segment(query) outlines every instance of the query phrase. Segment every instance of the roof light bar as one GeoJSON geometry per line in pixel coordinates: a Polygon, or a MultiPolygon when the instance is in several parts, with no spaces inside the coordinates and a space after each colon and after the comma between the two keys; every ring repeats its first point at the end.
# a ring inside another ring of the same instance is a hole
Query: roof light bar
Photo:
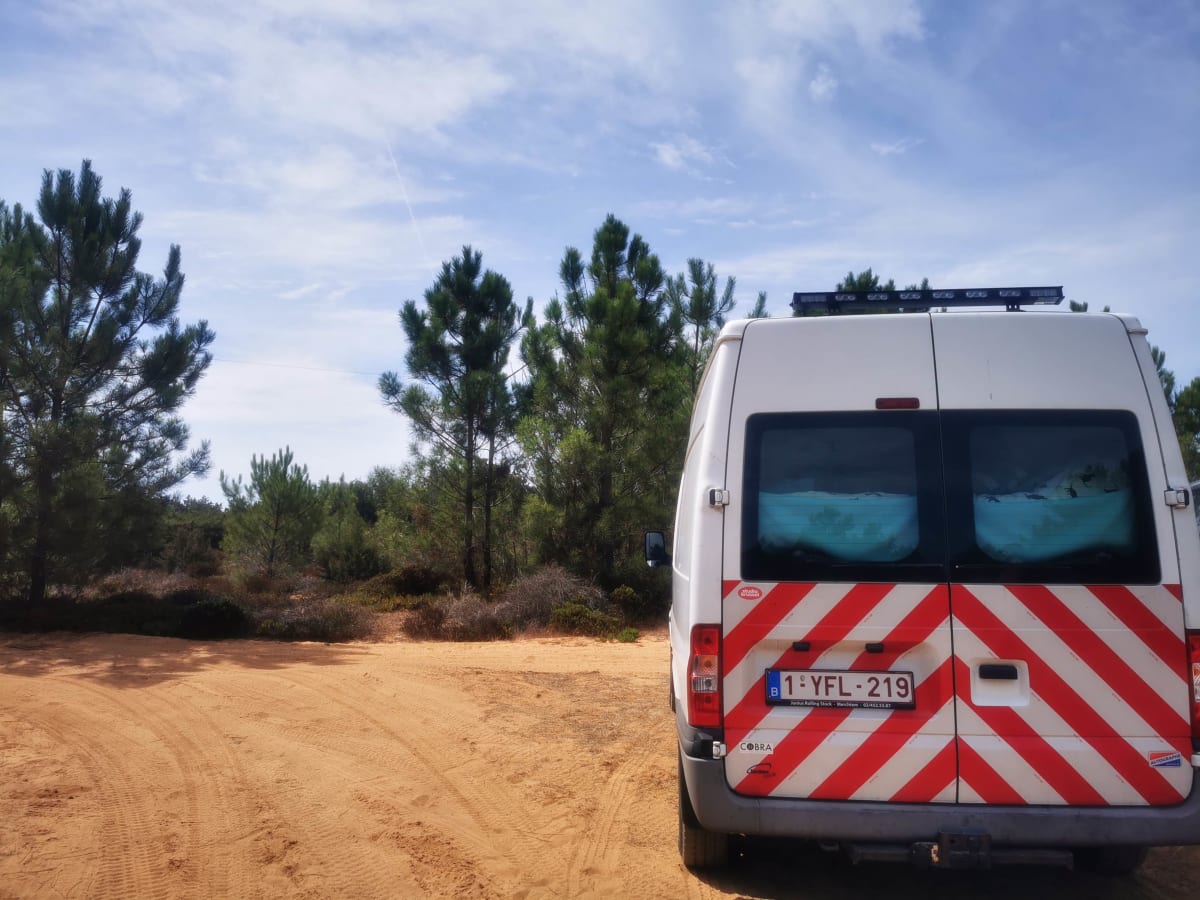
{"type": "Polygon", "coordinates": [[[1064,298],[1062,286],[1041,287],[987,288],[940,290],[873,290],[818,293],[794,292],[791,307],[802,312],[811,309],[820,309],[830,312],[849,310],[881,310],[902,309],[908,311],[925,311],[937,307],[981,307],[1002,306],[1010,310],[1017,310],[1023,305],[1053,305],[1061,303],[1064,298]]]}

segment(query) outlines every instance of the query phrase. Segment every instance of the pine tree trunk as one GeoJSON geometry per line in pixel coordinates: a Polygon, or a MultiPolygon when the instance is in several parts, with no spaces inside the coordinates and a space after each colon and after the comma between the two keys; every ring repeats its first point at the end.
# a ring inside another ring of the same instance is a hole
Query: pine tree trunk
{"type": "Polygon", "coordinates": [[[489,436],[488,456],[485,474],[484,526],[482,541],[483,571],[483,588],[485,592],[490,591],[493,578],[492,514],[495,503],[495,435],[489,436]]]}
{"type": "MultiPolygon", "coordinates": [[[[601,437],[601,457],[600,474],[598,482],[598,497],[599,519],[611,523],[611,516],[607,516],[614,504],[614,425],[606,420],[601,437]]],[[[615,567],[615,548],[611,534],[604,530],[599,543],[601,576],[606,580],[612,573],[615,567]]]]}
{"type": "Polygon", "coordinates": [[[30,564],[30,585],[28,599],[31,606],[39,605],[44,601],[47,585],[47,563],[50,541],[50,530],[52,510],[52,497],[54,486],[53,473],[47,461],[40,461],[35,484],[36,496],[35,535],[30,564]]]}
{"type": "Polygon", "coordinates": [[[468,423],[465,460],[464,519],[464,533],[463,566],[464,579],[471,587],[478,587],[474,561],[474,496],[475,428],[474,423],[468,423]]]}

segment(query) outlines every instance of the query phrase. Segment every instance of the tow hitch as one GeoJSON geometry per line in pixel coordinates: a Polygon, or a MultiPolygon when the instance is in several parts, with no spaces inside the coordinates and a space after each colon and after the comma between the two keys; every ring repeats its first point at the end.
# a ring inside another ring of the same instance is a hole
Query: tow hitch
{"type": "Polygon", "coordinates": [[[1029,865],[1073,867],[1073,855],[1069,850],[1020,848],[992,848],[990,835],[982,831],[944,832],[939,833],[937,842],[924,842],[913,844],[910,848],[910,859],[916,866],[924,868],[962,869],[986,869],[999,865],[1029,865]]]}
{"type": "MultiPolygon", "coordinates": [[[[940,832],[936,842],[918,842],[910,845],[880,844],[851,844],[840,846],[852,863],[874,862],[909,863],[920,868],[953,869],[986,869],[1003,865],[1024,865],[1073,867],[1073,853],[1064,849],[1044,849],[992,847],[990,835],[982,831],[960,831],[956,832],[940,832]]],[[[826,849],[836,848],[836,844],[826,849]]]]}
{"type": "Polygon", "coordinates": [[[984,869],[992,867],[990,849],[991,842],[990,835],[980,831],[969,832],[940,832],[937,842],[924,842],[913,844],[910,849],[910,857],[913,863],[919,867],[962,869],[984,869]]]}

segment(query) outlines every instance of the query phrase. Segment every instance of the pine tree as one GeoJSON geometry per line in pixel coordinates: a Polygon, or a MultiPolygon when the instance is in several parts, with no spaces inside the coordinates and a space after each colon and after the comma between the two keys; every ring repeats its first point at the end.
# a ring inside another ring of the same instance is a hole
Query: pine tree
{"type": "Polygon", "coordinates": [[[686,361],[679,349],[680,321],[664,289],[667,280],[658,259],[638,234],[631,237],[627,226],[610,214],[595,234],[590,265],[576,248],[568,247],[559,270],[564,295],[547,303],[544,325],[526,335],[521,351],[531,373],[529,412],[519,425],[536,495],[530,502],[527,520],[545,558],[565,562],[608,581],[612,578],[620,551],[636,542],[645,524],[667,518],[681,463],[690,399],[686,361]]]}
{"type": "Polygon", "coordinates": [[[244,484],[240,475],[235,479],[229,479],[222,470],[219,479],[228,507],[222,548],[270,578],[284,569],[302,564],[307,558],[312,539],[318,527],[320,507],[317,489],[309,479],[307,467],[295,463],[292,451],[287,446],[269,458],[252,455],[249,484],[244,484]]]}
{"type": "Polygon", "coordinates": [[[446,456],[445,470],[457,476],[450,481],[461,501],[462,573],[468,584],[489,589],[492,579],[493,509],[497,501],[497,473],[514,424],[513,398],[504,372],[512,342],[532,318],[531,300],[522,312],[514,302],[511,286],[503,276],[482,268],[482,254],[465,245],[460,257],[444,263],[436,282],[425,293],[425,310],[410,300],[403,305],[399,317],[409,345],[405,360],[411,382],[404,386],[396,372],[382,374],[378,384],[385,403],[411,420],[417,436],[437,455],[446,456]],[[483,503],[482,533],[477,533],[476,507],[483,503]],[[477,551],[482,558],[482,575],[476,568],[477,551]]]}
{"type": "Polygon", "coordinates": [[[735,303],[734,293],[736,282],[732,276],[727,278],[722,291],[718,295],[717,278],[713,264],[698,258],[689,258],[687,278],[681,273],[667,285],[668,295],[673,308],[684,327],[690,376],[689,384],[692,395],[696,392],[712,343],[735,303]]]}
{"type": "Polygon", "coordinates": [[[101,563],[110,550],[106,542],[123,533],[124,512],[137,508],[208,467],[208,444],[183,457],[189,432],[177,414],[212,360],[207,349],[215,337],[204,321],[184,327],[177,318],[183,282],[178,245],[171,247],[161,279],[137,271],[142,217],[132,209],[130,192],[124,188],[115,199],[102,197],[102,181],[85,159],[77,178],[71,171],[44,172],[36,218],[19,207],[0,204],[0,425],[10,483],[0,502],[14,532],[9,552],[24,558],[30,602],[42,600],[50,576],[86,577],[88,565],[101,563]]]}

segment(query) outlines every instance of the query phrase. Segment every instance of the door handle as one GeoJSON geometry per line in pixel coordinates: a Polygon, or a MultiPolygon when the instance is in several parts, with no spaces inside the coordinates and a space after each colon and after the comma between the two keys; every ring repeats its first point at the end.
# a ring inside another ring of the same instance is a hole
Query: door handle
{"type": "Polygon", "coordinates": [[[1019,676],[1017,666],[1010,664],[998,664],[994,663],[990,664],[979,664],[978,670],[980,679],[999,680],[1018,680],[1019,676]]]}

